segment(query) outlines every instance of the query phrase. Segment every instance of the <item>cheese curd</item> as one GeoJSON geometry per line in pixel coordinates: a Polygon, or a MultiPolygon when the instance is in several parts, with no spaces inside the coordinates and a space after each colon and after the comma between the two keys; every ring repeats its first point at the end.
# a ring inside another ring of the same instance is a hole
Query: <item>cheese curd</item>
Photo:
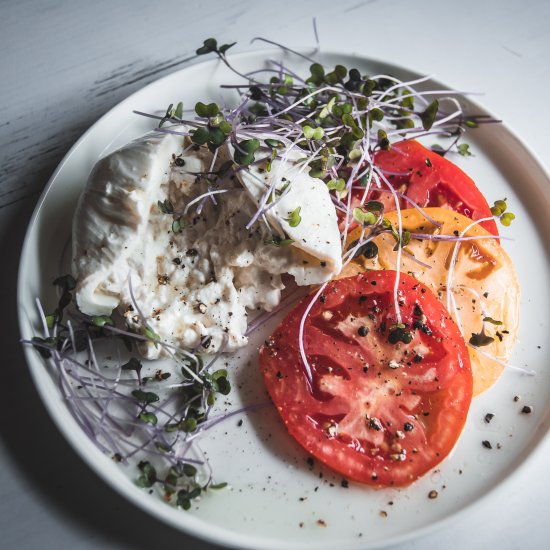
{"type": "MultiPolygon", "coordinates": [[[[247,343],[246,332],[249,311],[258,309],[271,310],[280,302],[283,285],[281,275],[290,272],[301,286],[329,280],[341,267],[340,239],[335,215],[326,185],[289,167],[286,178],[293,182],[291,190],[269,217],[269,225],[262,217],[247,230],[246,226],[256,212],[257,200],[241,182],[246,176],[224,178],[218,182],[223,193],[208,195],[209,183],[204,173],[217,171],[225,158],[222,150],[216,158],[207,149],[194,147],[184,137],[168,133],[153,132],[130,143],[99,161],[94,168],[78,204],[73,223],[73,271],[77,280],[76,299],[80,309],[88,315],[108,315],[117,307],[133,331],[142,332],[147,328],[169,346],[200,348],[205,352],[232,351],[247,343]],[[292,229],[284,219],[298,206],[301,210],[301,223],[292,229]],[[275,246],[272,240],[283,231],[294,241],[290,246],[275,246]],[[158,203],[170,200],[175,214],[165,213],[158,203]],[[173,227],[173,219],[179,219],[181,228],[173,227]]],[[[166,348],[148,341],[140,350],[148,358],[157,358],[166,348]]]]}

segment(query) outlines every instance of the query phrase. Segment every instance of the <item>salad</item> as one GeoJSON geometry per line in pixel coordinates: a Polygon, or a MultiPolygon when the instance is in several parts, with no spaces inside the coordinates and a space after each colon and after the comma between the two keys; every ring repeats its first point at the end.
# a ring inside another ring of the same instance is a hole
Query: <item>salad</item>
{"type": "MultiPolygon", "coordinates": [[[[509,226],[514,217],[501,197],[491,207],[474,182],[451,161],[453,155],[472,155],[463,135],[494,119],[466,114],[452,91],[424,89],[427,78],[404,83],[391,75],[367,75],[341,65],[329,69],[311,60],[309,75],[297,75],[281,64],[239,76],[243,81],[226,86],[236,91],[234,105],[198,102],[190,111],[178,102],[161,113],[135,113],[158,120],[158,128],[98,161],[74,214],[71,273],[55,279],[60,301],[54,311],[42,311],[43,333],[29,342],[51,363],[73,416],[88,436],[117,462],[138,462],[137,484],[145,488],[157,486],[166,500],[187,510],[200,494],[226,485],[211,469],[199,445],[212,426],[271,403],[220,413],[215,402],[233,391],[223,357],[246,346],[250,335],[283,310],[286,316],[260,349],[256,360],[269,394],[291,436],[313,457],[347,478],[377,487],[407,486],[441,462],[453,448],[463,428],[472,398],[494,384],[510,357],[518,330],[519,284],[496,224],[509,226]],[[97,357],[106,352],[111,359],[106,371],[97,357]],[[445,149],[436,142],[441,136],[448,139],[445,149]]],[[[196,54],[213,54],[230,67],[229,47],[209,38],[196,54]]]]}

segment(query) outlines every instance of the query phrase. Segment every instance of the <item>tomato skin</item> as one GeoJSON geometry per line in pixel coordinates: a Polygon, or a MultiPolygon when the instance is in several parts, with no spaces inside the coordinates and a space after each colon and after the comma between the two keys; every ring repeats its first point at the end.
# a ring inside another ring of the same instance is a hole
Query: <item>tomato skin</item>
{"type": "MultiPolygon", "coordinates": [[[[388,151],[379,151],[375,157],[375,163],[383,170],[402,173],[407,172],[409,176],[397,176],[387,175],[389,182],[396,188],[403,184],[407,185],[406,195],[420,206],[425,207],[431,206],[435,207],[444,205],[474,220],[492,216],[488,203],[472,179],[453,163],[414,140],[408,140],[396,144],[388,151]]],[[[495,221],[491,220],[480,224],[493,235],[498,235],[498,231],[495,221]]],[[[403,205],[403,208],[410,208],[410,205],[403,205]]]]}
{"type": "MultiPolygon", "coordinates": [[[[381,150],[375,154],[374,162],[385,174],[386,178],[393,188],[404,194],[421,207],[446,207],[474,220],[492,216],[488,203],[471,178],[452,162],[427,148],[415,140],[407,140],[394,144],[389,151],[381,150]]],[[[383,203],[387,212],[395,210],[395,200],[390,193],[371,190],[366,200],[377,200],[383,203]]],[[[496,222],[492,219],[479,224],[493,235],[499,235],[496,222]]],[[[358,190],[354,195],[354,203],[358,206],[363,194],[358,190]]],[[[411,204],[401,198],[400,209],[412,208],[411,204]]]]}
{"type": "Polygon", "coordinates": [[[324,303],[317,299],[305,323],[304,346],[314,378],[309,382],[299,351],[299,327],[301,319],[313,297],[306,297],[284,320],[260,351],[260,366],[268,390],[290,434],[310,453],[325,464],[348,478],[379,487],[408,485],[434,467],[451,451],[464,425],[472,396],[472,377],[467,350],[457,328],[431,291],[409,276],[402,274],[399,287],[403,322],[413,325],[418,306],[427,319],[422,318],[426,329],[410,329],[415,336],[410,344],[388,344],[388,329],[394,324],[393,289],[396,272],[374,271],[329,283],[323,293],[324,303]],[[413,350],[426,350],[421,360],[414,361],[413,350]],[[362,323],[371,324],[368,333],[364,336],[365,330],[362,323]]]}

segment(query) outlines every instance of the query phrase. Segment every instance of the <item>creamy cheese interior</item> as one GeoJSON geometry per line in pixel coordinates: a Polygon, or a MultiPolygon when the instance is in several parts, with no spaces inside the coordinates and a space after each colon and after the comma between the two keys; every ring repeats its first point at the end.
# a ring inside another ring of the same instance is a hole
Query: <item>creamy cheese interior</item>
{"type": "MultiPolygon", "coordinates": [[[[76,299],[80,309],[88,315],[106,315],[118,308],[132,329],[140,333],[146,326],[168,344],[214,352],[224,345],[228,352],[246,344],[247,319],[250,312],[257,309],[270,310],[279,303],[283,286],[280,275],[290,272],[300,285],[316,284],[329,279],[341,269],[340,237],[335,214],[325,184],[304,174],[294,178],[293,190],[270,215],[269,224],[261,218],[247,231],[246,226],[257,209],[257,197],[244,188],[239,177],[233,176],[222,181],[218,187],[225,192],[189,203],[209,191],[208,180],[197,173],[216,170],[224,159],[221,151],[215,163],[207,148],[195,149],[180,135],[156,132],[134,141],[99,161],[92,172],[75,214],[73,226],[73,270],[77,280],[76,299]],[[177,217],[181,215],[181,230],[174,232],[173,215],[162,211],[157,203],[170,199],[177,217]],[[282,230],[294,241],[290,246],[273,245],[274,233],[282,230]],[[288,227],[289,212],[301,208],[302,220],[295,228],[288,227]]],[[[147,358],[154,358],[163,352],[163,347],[148,343],[142,351],[147,358]]]]}

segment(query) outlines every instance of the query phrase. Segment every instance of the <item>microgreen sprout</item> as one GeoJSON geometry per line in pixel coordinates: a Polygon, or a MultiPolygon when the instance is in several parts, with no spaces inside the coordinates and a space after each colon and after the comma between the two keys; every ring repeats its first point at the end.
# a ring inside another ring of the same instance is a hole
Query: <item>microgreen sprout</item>
{"type": "Polygon", "coordinates": [[[133,457],[148,457],[139,461],[136,485],[148,489],[158,485],[163,491],[165,500],[187,510],[195,498],[210,489],[222,489],[226,483],[215,483],[208,465],[198,446],[199,436],[224,419],[245,410],[239,410],[214,417],[211,411],[218,395],[227,396],[231,391],[227,369],[212,369],[220,352],[205,366],[201,355],[191,350],[180,350],[163,343],[150,327],[143,326],[140,334],[120,325],[121,320],[107,315],[90,317],[77,312],[73,305],[72,291],[77,287],[71,275],[55,278],[54,285],[62,290],[56,312],[48,317],[42,313],[45,334],[23,342],[34,347],[49,363],[59,381],[60,389],[75,420],[98,447],[118,462],[127,463],[133,457]],[[171,372],[157,369],[148,376],[142,374],[150,368],[133,354],[125,360],[112,360],[100,370],[95,348],[107,339],[115,349],[122,345],[114,355],[122,355],[128,343],[133,352],[138,344],[150,338],[172,358],[171,372]],[[59,311],[64,311],[69,320],[65,322],[59,311]],[[179,379],[167,386],[175,377],[179,379]]]}
{"type": "Polygon", "coordinates": [[[350,250],[357,249],[352,257],[357,258],[363,256],[368,259],[374,259],[378,254],[378,247],[375,242],[369,241],[359,246],[358,247],[359,241],[355,240],[350,243],[349,248],[350,250]]]}
{"type": "Polygon", "coordinates": [[[297,207],[296,209],[288,213],[289,217],[287,218],[288,224],[289,222],[290,227],[296,227],[301,223],[302,219],[300,215],[301,207],[297,207]]]}
{"type": "Polygon", "coordinates": [[[346,182],[343,178],[339,178],[335,179],[333,178],[327,182],[327,188],[330,190],[336,190],[340,194],[345,190],[346,186],[346,182]]]}
{"type": "Polygon", "coordinates": [[[236,163],[243,166],[247,166],[253,163],[255,159],[255,153],[260,147],[260,143],[258,139],[253,138],[253,139],[244,140],[238,143],[235,148],[234,159],[236,163]]]}
{"type": "Polygon", "coordinates": [[[181,119],[183,115],[183,103],[179,102],[175,108],[173,104],[169,105],[164,116],[160,120],[158,126],[160,129],[167,121],[177,121],[181,119]]]}
{"type": "Polygon", "coordinates": [[[157,204],[161,212],[167,214],[172,214],[174,210],[173,206],[170,200],[166,199],[163,201],[158,200],[157,204]]]}
{"type": "Polygon", "coordinates": [[[435,122],[436,118],[439,108],[439,101],[436,99],[431,102],[424,111],[420,114],[420,118],[422,122],[422,127],[426,130],[430,130],[435,122]]]}
{"type": "Polygon", "coordinates": [[[468,343],[475,347],[481,347],[489,345],[494,342],[494,338],[486,334],[484,326],[479,333],[472,333],[468,343]]]}
{"type": "Polygon", "coordinates": [[[362,208],[358,207],[353,209],[353,219],[364,226],[373,225],[377,220],[377,216],[373,212],[369,211],[365,212],[362,208]]]}
{"type": "Polygon", "coordinates": [[[462,143],[457,145],[457,149],[459,154],[463,156],[470,156],[472,155],[469,144],[465,143],[462,143]]]}
{"type": "Polygon", "coordinates": [[[225,44],[218,47],[217,42],[214,38],[210,38],[203,41],[203,46],[196,50],[196,55],[202,55],[207,54],[213,52],[217,53],[219,55],[224,56],[228,50],[236,44],[236,42],[229,44],[225,44]]]}
{"type": "Polygon", "coordinates": [[[515,218],[514,214],[510,212],[507,212],[507,203],[505,199],[495,201],[493,207],[491,207],[491,212],[493,216],[500,220],[501,224],[508,227],[515,218]]]}

